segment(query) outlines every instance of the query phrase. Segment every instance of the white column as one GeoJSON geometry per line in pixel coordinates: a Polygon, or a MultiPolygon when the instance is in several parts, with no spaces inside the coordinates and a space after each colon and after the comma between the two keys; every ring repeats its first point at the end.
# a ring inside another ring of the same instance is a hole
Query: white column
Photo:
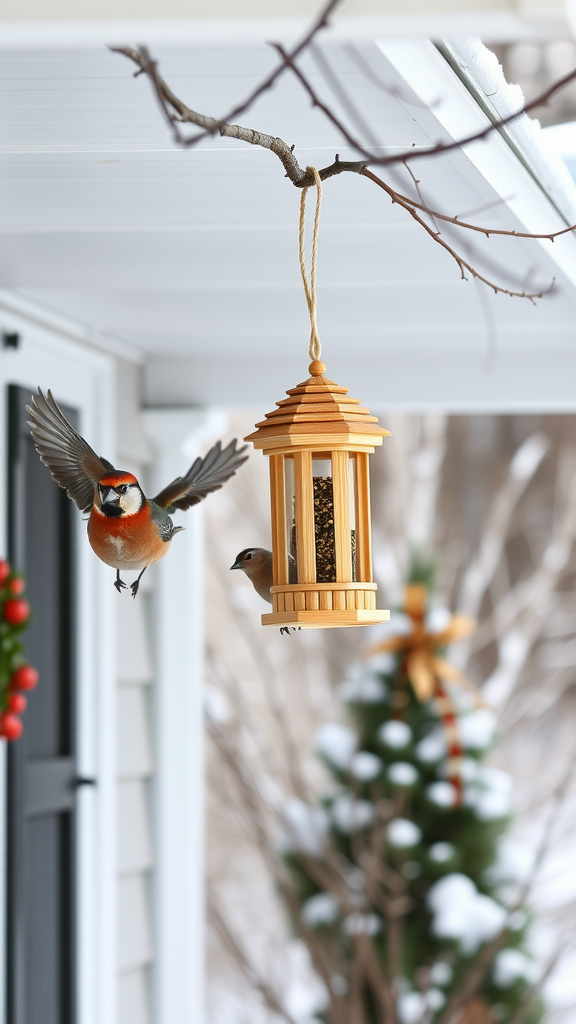
{"type": "MultiPolygon", "coordinates": [[[[154,1024],[204,1024],[204,928],[205,908],[204,885],[204,767],[202,698],[204,633],[203,624],[203,557],[202,504],[173,518],[186,529],[175,537],[168,555],[154,568],[157,574],[153,603],[154,645],[156,663],[153,708],[156,759],[153,808],[155,836],[154,910],[155,918],[154,1024]]],[[[224,430],[226,418],[214,411],[157,409],[144,412],[145,425],[155,452],[151,495],[187,470],[205,438],[224,430]]]]}

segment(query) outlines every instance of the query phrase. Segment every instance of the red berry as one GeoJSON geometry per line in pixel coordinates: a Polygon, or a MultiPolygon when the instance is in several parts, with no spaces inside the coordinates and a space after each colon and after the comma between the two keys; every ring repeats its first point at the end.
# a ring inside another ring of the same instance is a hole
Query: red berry
{"type": "Polygon", "coordinates": [[[12,711],[16,715],[23,715],[26,710],[26,708],[28,701],[23,693],[8,693],[8,711],[12,711]]]}
{"type": "Polygon", "coordinates": [[[13,577],[7,584],[7,588],[10,593],[15,595],[19,595],[23,593],[25,589],[25,585],[24,580],[20,577],[13,577]]]}
{"type": "Polygon", "coordinates": [[[9,575],[11,570],[10,566],[8,562],[0,558],[0,586],[4,586],[3,585],[9,575]]]}
{"type": "Polygon", "coordinates": [[[0,735],[11,741],[18,739],[21,736],[23,727],[20,719],[15,715],[9,712],[3,712],[0,716],[0,735]]]}
{"type": "Polygon", "coordinates": [[[4,604],[3,613],[5,621],[12,625],[21,625],[28,619],[30,611],[29,604],[25,599],[19,598],[9,598],[4,604]]]}
{"type": "Polygon", "coordinates": [[[16,714],[21,714],[25,711],[27,704],[27,700],[25,696],[17,691],[13,693],[9,694],[8,703],[8,710],[16,714]]]}
{"type": "Polygon", "coordinates": [[[36,669],[29,665],[24,665],[13,671],[10,681],[10,689],[31,690],[35,688],[38,682],[39,675],[36,669]]]}

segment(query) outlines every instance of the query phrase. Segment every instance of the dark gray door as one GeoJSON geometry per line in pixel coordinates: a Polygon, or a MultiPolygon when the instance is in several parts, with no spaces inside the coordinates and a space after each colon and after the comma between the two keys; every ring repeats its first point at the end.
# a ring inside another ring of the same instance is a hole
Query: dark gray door
{"type": "MultiPolygon", "coordinates": [[[[30,628],[25,635],[26,656],[40,673],[39,686],[29,694],[22,739],[9,745],[8,759],[7,956],[7,1024],[75,1024],[75,798],[76,792],[74,735],[75,675],[75,574],[74,555],[75,509],[64,491],[57,486],[36,453],[27,422],[26,406],[31,400],[31,391],[14,386],[9,388],[9,557],[14,568],[25,573],[27,592],[33,611],[30,628]]],[[[66,416],[74,422],[75,410],[65,409],[66,416]]]]}

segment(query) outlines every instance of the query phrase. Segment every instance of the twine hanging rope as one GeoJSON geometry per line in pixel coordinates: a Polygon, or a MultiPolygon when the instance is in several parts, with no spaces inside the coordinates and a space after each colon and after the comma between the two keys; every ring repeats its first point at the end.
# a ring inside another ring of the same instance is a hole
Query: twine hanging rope
{"type": "Polygon", "coordinates": [[[316,316],[316,273],[318,238],[320,213],[322,200],[322,185],[319,173],[315,167],[308,166],[306,171],[314,176],[317,192],[313,231],[310,277],[309,282],[306,262],[305,239],[305,211],[306,199],[309,186],[302,189],[300,205],[299,232],[299,253],[301,274],[310,317],[311,329],[309,347],[309,356],[312,361],[320,360],[321,350],[321,344],[317,329],[316,316]]]}

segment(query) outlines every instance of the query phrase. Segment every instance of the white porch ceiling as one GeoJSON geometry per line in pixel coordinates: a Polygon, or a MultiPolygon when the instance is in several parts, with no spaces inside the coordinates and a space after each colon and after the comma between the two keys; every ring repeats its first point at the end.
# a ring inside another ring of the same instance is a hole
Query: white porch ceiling
{"type": "MultiPolygon", "coordinates": [[[[174,148],[145,79],[134,80],[126,58],[95,48],[5,50],[1,59],[3,139],[0,273],[3,288],[18,299],[75,320],[94,333],[129,345],[145,364],[149,404],[270,404],[306,374],[308,330],[296,251],[299,192],[286,179],[274,155],[228,139],[215,139],[188,153],[174,148]]],[[[345,174],[326,183],[319,256],[319,325],[329,372],[370,403],[459,408],[576,408],[576,241],[570,236],[554,244],[473,236],[446,226],[442,234],[485,274],[514,288],[557,282],[554,292],[535,306],[460,280],[457,265],[369,180],[345,174]]],[[[472,127],[484,117],[446,62],[430,43],[414,41],[403,51],[401,45],[358,44],[376,73],[398,92],[394,95],[368,83],[342,43],[325,44],[326,54],[381,145],[389,151],[425,147],[452,134],[462,117],[472,127]]],[[[495,136],[481,147],[414,164],[425,198],[438,209],[461,215],[496,203],[471,219],[511,229],[548,230],[563,226],[562,218],[502,139],[495,136]]],[[[177,93],[198,110],[219,115],[245,94],[276,61],[271,50],[259,44],[156,48],[162,72],[177,93]]],[[[355,159],[330,124],[311,108],[298,83],[287,76],[243,118],[243,122],[294,143],[300,164],[326,165],[338,151],[342,159],[355,159]]],[[[319,92],[339,107],[310,56],[306,67],[319,92]]],[[[390,182],[413,194],[411,179],[403,169],[383,172],[390,182]]]]}

